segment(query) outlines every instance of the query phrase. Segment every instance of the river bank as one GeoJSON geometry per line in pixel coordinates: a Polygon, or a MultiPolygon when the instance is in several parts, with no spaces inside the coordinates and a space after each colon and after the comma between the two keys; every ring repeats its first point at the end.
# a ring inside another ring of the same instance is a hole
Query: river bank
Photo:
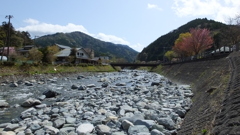
{"type": "Polygon", "coordinates": [[[227,57],[219,59],[193,62],[189,62],[169,65],[162,66],[155,69],[154,72],[158,72],[167,77],[176,83],[187,84],[192,86],[192,90],[194,94],[192,107],[190,111],[186,114],[182,127],[178,133],[180,135],[196,135],[200,134],[213,135],[240,134],[239,129],[239,124],[229,124],[238,119],[235,114],[239,101],[235,96],[239,94],[230,94],[238,89],[238,79],[239,75],[237,70],[240,64],[239,65],[240,52],[234,52],[227,57]],[[234,104],[228,99],[234,99],[235,104],[234,104]],[[233,84],[235,90],[231,90],[233,84]]]}
{"type": "Polygon", "coordinates": [[[113,69],[110,65],[84,65],[70,66],[66,66],[60,65],[62,66],[54,65],[35,65],[37,66],[31,65],[14,65],[8,66],[0,65],[0,75],[1,77],[8,76],[13,76],[11,75],[18,76],[28,76],[40,74],[53,74],[62,73],[62,74],[66,73],[70,73],[89,72],[112,72],[117,70],[113,69]]]}
{"type": "MultiPolygon", "coordinates": [[[[186,112],[190,109],[192,93],[189,86],[175,84],[162,76],[155,73],[137,70],[128,70],[120,72],[90,73],[79,73],[68,75],[48,76],[42,75],[42,77],[25,79],[16,78],[15,82],[3,82],[1,88],[3,93],[7,91],[13,92],[8,96],[10,100],[5,100],[10,103],[9,109],[18,110],[23,106],[27,107],[19,116],[12,119],[10,123],[6,121],[0,124],[0,128],[4,133],[23,134],[85,134],[95,134],[99,135],[104,134],[123,135],[127,134],[134,135],[137,133],[146,135],[155,134],[176,134],[180,127],[186,112]],[[24,97],[18,99],[19,95],[24,97]]],[[[0,96],[0,98],[5,98],[5,96],[0,96]]]]}

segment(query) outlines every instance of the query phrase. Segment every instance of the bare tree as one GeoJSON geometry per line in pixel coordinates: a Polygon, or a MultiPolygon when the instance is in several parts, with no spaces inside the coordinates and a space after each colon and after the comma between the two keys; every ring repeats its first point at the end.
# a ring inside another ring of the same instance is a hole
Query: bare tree
{"type": "Polygon", "coordinates": [[[228,23],[228,27],[227,27],[223,29],[222,28],[221,34],[222,32],[221,36],[222,40],[221,41],[222,46],[230,46],[236,44],[240,42],[240,14],[238,15],[234,18],[229,18],[227,22],[228,23]]]}

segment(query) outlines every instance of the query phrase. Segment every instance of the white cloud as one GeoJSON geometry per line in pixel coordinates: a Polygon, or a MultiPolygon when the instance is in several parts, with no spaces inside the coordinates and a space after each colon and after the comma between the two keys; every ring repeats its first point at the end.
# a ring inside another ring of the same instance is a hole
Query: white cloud
{"type": "Polygon", "coordinates": [[[17,30],[22,31],[28,31],[31,35],[36,36],[42,36],[47,34],[51,34],[59,32],[63,32],[63,33],[76,31],[80,31],[84,33],[89,34],[87,30],[81,25],[77,25],[70,23],[64,26],[56,24],[52,24],[41,22],[37,21],[39,20],[31,19],[32,18],[23,21],[27,23],[27,26],[18,28],[17,30]]]}
{"type": "Polygon", "coordinates": [[[239,15],[240,1],[238,0],[174,0],[174,5],[172,8],[179,17],[192,16],[210,16],[214,18],[215,20],[223,22],[227,22],[225,21],[229,18],[235,17],[238,13],[239,15]]]}
{"type": "Polygon", "coordinates": [[[148,4],[147,7],[148,9],[152,9],[163,10],[159,7],[157,6],[159,5],[152,4],[148,4]]]}
{"type": "Polygon", "coordinates": [[[24,22],[31,25],[35,25],[39,24],[39,21],[34,19],[29,18],[29,19],[24,20],[24,22]]]}
{"type": "Polygon", "coordinates": [[[139,50],[142,45],[130,45],[130,42],[127,41],[122,38],[118,37],[114,35],[109,35],[102,33],[95,34],[91,33],[88,32],[86,28],[83,27],[85,26],[69,23],[66,25],[51,24],[42,22],[37,21],[39,20],[31,19],[32,18],[23,21],[28,24],[26,25],[28,26],[17,28],[17,30],[22,31],[27,31],[33,36],[41,36],[49,34],[53,34],[59,32],[67,33],[70,32],[79,31],[89,35],[100,40],[117,44],[129,45],[132,48],[136,50],[139,50]]]}
{"type": "Polygon", "coordinates": [[[127,41],[119,37],[117,37],[113,35],[107,35],[103,33],[99,33],[94,37],[103,41],[110,42],[117,44],[120,44],[129,45],[131,44],[127,41]]]}
{"type": "Polygon", "coordinates": [[[130,47],[139,52],[143,51],[141,50],[146,46],[139,43],[136,44],[132,45],[129,45],[130,47]]]}

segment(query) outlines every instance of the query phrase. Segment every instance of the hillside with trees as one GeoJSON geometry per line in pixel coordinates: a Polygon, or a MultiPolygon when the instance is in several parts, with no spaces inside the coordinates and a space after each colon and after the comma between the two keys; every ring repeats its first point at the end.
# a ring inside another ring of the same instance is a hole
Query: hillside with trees
{"type": "MultiPolygon", "coordinates": [[[[135,60],[138,53],[138,52],[126,45],[116,44],[111,43],[102,41],[80,32],[64,33],[58,33],[50,35],[43,36],[35,39],[34,40],[32,39],[30,34],[26,31],[19,31],[15,30],[15,29],[11,23],[3,22],[0,26],[0,48],[3,47],[15,47],[16,49],[17,50],[27,45],[36,45],[38,48],[38,50],[32,50],[32,55],[29,56],[28,60],[32,60],[34,55],[37,51],[41,51],[43,56],[42,56],[44,60],[42,61],[44,62],[48,61],[47,52],[47,48],[57,43],[60,44],[68,46],[74,48],[82,47],[85,48],[90,48],[94,50],[95,54],[96,57],[101,56],[109,56],[112,61],[126,61],[131,62],[135,60]]],[[[21,59],[22,62],[25,59],[27,59],[21,56],[16,55],[14,56],[10,56],[10,59],[21,59]]]]}
{"type": "Polygon", "coordinates": [[[7,45],[7,36],[9,32],[9,42],[10,40],[9,46],[13,46],[18,48],[23,46],[25,45],[29,45],[33,43],[33,42],[30,35],[27,31],[16,31],[12,24],[11,23],[9,24],[5,22],[3,22],[1,26],[0,24],[0,47],[8,46],[7,45]]]}
{"type": "Polygon", "coordinates": [[[140,52],[138,56],[137,55],[137,60],[142,61],[152,61],[163,60],[164,54],[167,52],[169,53],[166,55],[173,55],[172,53],[168,51],[172,50],[174,45],[175,45],[176,40],[179,38],[180,34],[186,34],[191,31],[189,30],[192,29],[205,29],[210,31],[210,34],[213,40],[211,47],[207,47],[204,49],[213,50],[222,46],[230,46],[239,42],[240,40],[239,35],[238,37],[240,31],[239,27],[235,25],[227,25],[213,20],[209,20],[205,18],[201,19],[196,19],[191,21],[184,25],[183,25],[176,29],[160,37],[150,44],[140,52]]]}
{"type": "Polygon", "coordinates": [[[120,61],[125,62],[123,61],[131,62],[135,60],[138,53],[138,52],[134,50],[128,46],[127,45],[115,44],[109,42],[105,42],[94,38],[88,35],[81,32],[74,32],[70,33],[58,33],[50,35],[43,36],[35,39],[34,42],[37,46],[42,47],[44,47],[52,45],[58,43],[56,44],[60,44],[68,46],[74,48],[79,48],[81,47],[86,48],[90,48],[94,50],[95,54],[96,57],[101,56],[109,56],[111,60],[116,61],[120,61]]]}

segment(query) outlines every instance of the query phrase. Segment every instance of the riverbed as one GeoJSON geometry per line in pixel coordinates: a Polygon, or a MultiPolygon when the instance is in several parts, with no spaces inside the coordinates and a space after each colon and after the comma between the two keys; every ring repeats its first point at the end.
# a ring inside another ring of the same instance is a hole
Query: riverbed
{"type": "Polygon", "coordinates": [[[33,134],[56,134],[60,133],[73,134],[113,134],[117,135],[126,134],[161,134],[175,134],[180,127],[186,113],[191,108],[191,97],[194,95],[188,85],[177,85],[166,78],[158,74],[141,70],[123,70],[119,72],[99,73],[82,73],[58,76],[47,76],[43,75],[37,78],[32,78],[14,79],[14,81],[5,80],[1,82],[0,91],[0,100],[4,101],[9,105],[6,107],[2,107],[0,114],[0,128],[6,132],[12,132],[19,134],[29,132],[33,134]],[[53,97],[49,97],[43,94],[52,91],[56,93],[53,97]],[[26,105],[26,100],[28,104],[30,101],[35,103],[26,105]],[[9,128],[13,126],[15,128],[9,128]]]}

